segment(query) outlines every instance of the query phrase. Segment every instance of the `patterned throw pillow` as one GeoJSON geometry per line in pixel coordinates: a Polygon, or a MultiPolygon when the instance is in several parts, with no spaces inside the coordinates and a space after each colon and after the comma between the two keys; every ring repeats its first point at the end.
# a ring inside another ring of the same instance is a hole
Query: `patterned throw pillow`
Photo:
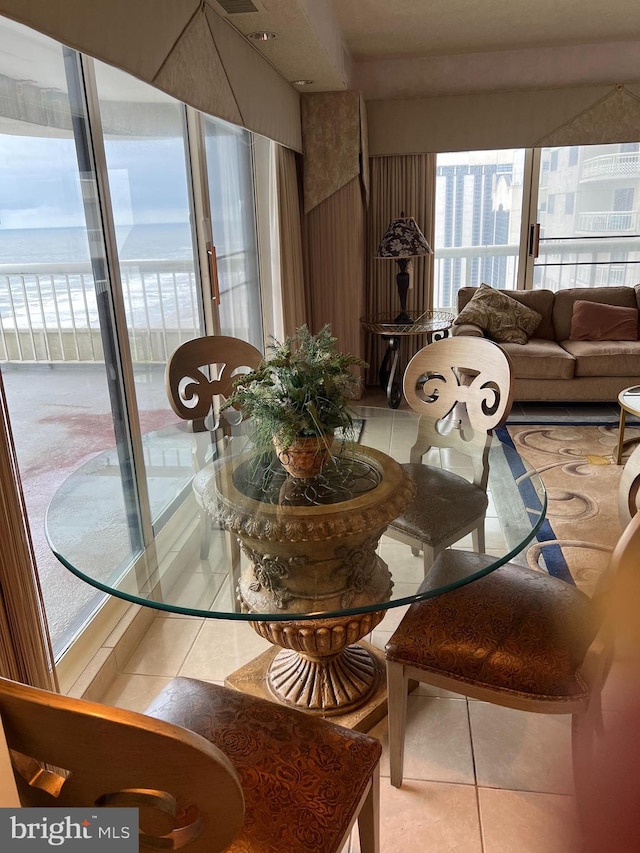
{"type": "Polygon", "coordinates": [[[479,326],[493,341],[525,344],[541,322],[542,315],[512,298],[502,291],[497,290],[482,283],[466,306],[461,310],[454,321],[455,325],[472,324],[479,326]]]}

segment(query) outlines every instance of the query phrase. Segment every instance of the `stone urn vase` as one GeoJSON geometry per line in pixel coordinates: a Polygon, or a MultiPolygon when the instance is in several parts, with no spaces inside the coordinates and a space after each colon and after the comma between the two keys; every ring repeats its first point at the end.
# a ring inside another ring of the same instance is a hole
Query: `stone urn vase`
{"type": "Polygon", "coordinates": [[[414,484],[398,463],[375,449],[357,445],[345,459],[335,455],[317,479],[274,478],[270,486],[265,471],[255,470],[251,455],[232,460],[219,468],[215,497],[211,488],[204,496],[205,506],[236,536],[249,562],[240,572],[237,591],[242,611],[258,616],[250,621],[255,631],[282,650],[274,656],[266,678],[273,698],[306,711],[324,715],[341,714],[363,705],[385,676],[367,649],[357,643],[379,623],[386,611],[375,606],[391,600],[392,582],[388,567],[377,553],[378,542],[388,523],[406,508],[414,496],[414,484]]]}

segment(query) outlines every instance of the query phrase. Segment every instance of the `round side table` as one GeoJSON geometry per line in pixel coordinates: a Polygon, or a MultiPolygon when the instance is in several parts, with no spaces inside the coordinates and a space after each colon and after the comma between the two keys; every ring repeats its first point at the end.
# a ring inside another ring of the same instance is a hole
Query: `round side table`
{"type": "Polygon", "coordinates": [[[640,439],[635,438],[630,439],[625,442],[624,437],[626,414],[640,416],[640,386],[632,386],[621,391],[618,397],[618,401],[620,408],[620,413],[618,439],[616,454],[616,464],[622,464],[622,457],[625,444],[637,443],[640,439]]]}
{"type": "Polygon", "coordinates": [[[381,387],[386,391],[388,405],[392,408],[398,408],[402,399],[402,370],[399,364],[399,348],[402,337],[426,334],[429,345],[434,340],[447,336],[455,315],[443,312],[426,311],[412,323],[397,323],[392,314],[381,314],[370,317],[363,317],[360,322],[365,329],[374,334],[380,335],[383,340],[387,342],[387,348],[379,369],[379,379],[381,387]]]}

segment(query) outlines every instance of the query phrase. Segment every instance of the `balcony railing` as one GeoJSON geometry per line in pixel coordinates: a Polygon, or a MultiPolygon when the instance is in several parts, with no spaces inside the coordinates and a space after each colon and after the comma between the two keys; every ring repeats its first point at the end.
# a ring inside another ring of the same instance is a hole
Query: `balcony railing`
{"type": "MultiPolygon", "coordinates": [[[[0,264],[0,360],[45,362],[60,361],[97,362],[103,360],[99,315],[93,276],[90,263],[24,264],[17,269],[15,264],[0,264]]],[[[163,362],[179,342],[194,335],[199,327],[194,271],[183,261],[141,261],[121,264],[122,285],[133,358],[136,362],[163,362]]]]}
{"type": "Polygon", "coordinates": [[[625,232],[634,233],[638,233],[640,225],[640,213],[632,211],[620,211],[616,212],[604,211],[592,211],[578,214],[576,229],[583,232],[616,233],[625,232]]]}
{"type": "MultiPolygon", "coordinates": [[[[90,262],[38,264],[0,264],[0,361],[35,362],[99,362],[104,360],[98,306],[90,262]]],[[[145,260],[121,262],[120,270],[132,358],[135,363],[165,363],[170,353],[182,342],[200,333],[198,289],[193,265],[186,261],[145,260]]],[[[234,313],[234,322],[241,324],[244,300],[234,300],[232,292],[246,287],[246,257],[243,251],[218,257],[221,289],[234,313]]]]}
{"type": "Polygon", "coordinates": [[[602,155],[585,160],[582,167],[581,180],[590,180],[604,178],[629,177],[640,177],[640,152],[624,152],[608,155],[602,155]]]}

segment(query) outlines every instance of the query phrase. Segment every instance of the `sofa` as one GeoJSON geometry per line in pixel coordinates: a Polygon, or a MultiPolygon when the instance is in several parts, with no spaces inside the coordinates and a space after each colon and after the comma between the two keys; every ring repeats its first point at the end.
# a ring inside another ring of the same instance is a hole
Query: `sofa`
{"type": "MultiPolygon", "coordinates": [[[[634,287],[620,286],[564,289],[557,292],[543,289],[530,291],[499,291],[541,315],[540,321],[525,343],[498,342],[511,359],[514,376],[514,401],[576,401],[589,402],[616,401],[621,389],[640,383],[640,340],[605,340],[575,339],[574,305],[577,301],[590,303],[590,311],[603,314],[619,313],[635,318],[633,331],[638,338],[637,315],[632,312],[610,312],[599,309],[592,303],[638,310],[640,306],[640,284],[634,287]]],[[[454,335],[493,336],[480,326],[462,321],[460,314],[452,329],[454,335]]],[[[478,290],[474,287],[463,287],[458,294],[458,312],[462,311],[478,290]]]]}

